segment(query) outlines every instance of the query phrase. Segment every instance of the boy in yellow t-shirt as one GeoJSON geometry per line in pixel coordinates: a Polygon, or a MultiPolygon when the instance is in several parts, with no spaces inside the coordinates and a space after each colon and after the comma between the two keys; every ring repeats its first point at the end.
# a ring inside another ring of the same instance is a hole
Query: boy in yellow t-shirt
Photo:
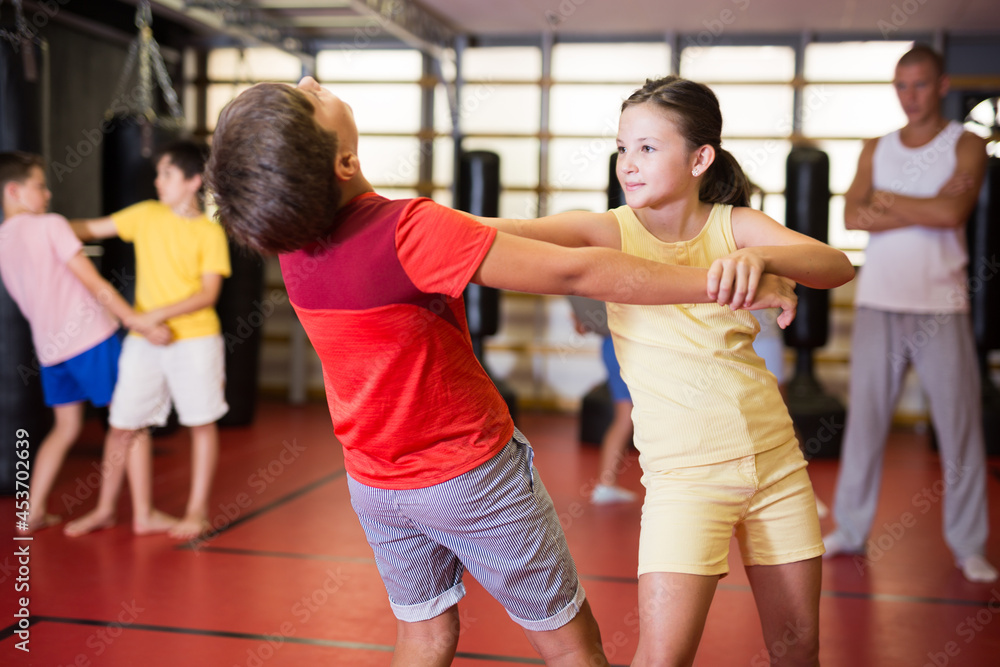
{"type": "Polygon", "coordinates": [[[126,463],[133,505],[133,529],[138,535],[165,531],[177,539],[192,539],[209,530],[208,509],[210,490],[218,456],[217,420],[229,410],[224,398],[224,346],[215,306],[224,276],[231,274],[227,241],[224,230],[205,215],[202,209],[202,176],[207,150],[192,142],[179,142],[162,149],[157,159],[155,184],[159,200],[141,202],[102,219],[72,221],[73,230],[83,241],[117,236],[134,243],[136,258],[136,309],[146,324],[166,323],[175,339],[170,345],[157,347],[135,332],[126,338],[119,364],[119,377],[111,402],[102,486],[96,509],[66,525],[65,534],[75,536],[114,525],[116,507],[126,463]],[[151,440],[147,428],[165,424],[173,403],[182,425],[190,427],[192,439],[192,483],[185,515],[180,520],[152,508],[151,440]]]}

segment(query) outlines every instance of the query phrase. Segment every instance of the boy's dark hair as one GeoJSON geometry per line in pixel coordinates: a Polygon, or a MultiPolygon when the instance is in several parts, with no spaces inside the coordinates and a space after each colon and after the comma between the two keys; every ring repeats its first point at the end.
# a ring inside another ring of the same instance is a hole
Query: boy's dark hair
{"type": "Polygon", "coordinates": [[[671,75],[657,80],[648,79],[643,87],[635,91],[622,105],[622,111],[633,105],[652,103],[670,116],[691,151],[703,145],[711,145],[715,151],[715,160],[705,173],[699,192],[699,200],[706,202],[748,206],[750,202],[750,183],[735,157],[721,147],[722,116],[717,97],[711,89],[703,84],[671,75]]]}
{"type": "Polygon", "coordinates": [[[205,144],[190,140],[179,140],[163,146],[157,150],[154,159],[154,164],[158,163],[164,156],[169,157],[171,163],[183,172],[185,178],[190,179],[197,175],[201,176],[204,172],[209,153],[209,147],[205,144]]]}
{"type": "Polygon", "coordinates": [[[32,168],[37,167],[44,170],[46,165],[41,155],[20,151],[0,152],[0,194],[9,182],[20,183],[28,179],[32,168]]]}
{"type": "Polygon", "coordinates": [[[897,64],[899,66],[904,66],[922,63],[930,63],[935,70],[938,77],[945,75],[945,66],[943,56],[937,51],[928,45],[921,43],[915,43],[912,48],[901,56],[897,64]]]}
{"type": "Polygon", "coordinates": [[[213,149],[205,177],[218,209],[218,218],[229,234],[239,242],[263,253],[285,253],[294,251],[322,239],[330,232],[341,195],[333,170],[338,137],[317,124],[311,101],[300,91],[285,84],[261,83],[243,92],[222,110],[213,138],[213,149]]]}

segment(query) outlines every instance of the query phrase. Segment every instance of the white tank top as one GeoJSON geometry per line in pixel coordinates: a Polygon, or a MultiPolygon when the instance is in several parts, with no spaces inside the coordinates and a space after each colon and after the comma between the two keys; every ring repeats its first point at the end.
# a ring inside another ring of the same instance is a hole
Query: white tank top
{"type": "MultiPolygon", "coordinates": [[[[919,226],[870,233],[864,266],[860,269],[856,294],[856,305],[888,311],[922,313],[968,312],[966,265],[968,261],[964,224],[954,229],[935,229],[919,226]]],[[[933,198],[953,174],[957,164],[956,145],[963,132],[962,124],[952,121],[931,141],[917,148],[903,146],[898,130],[879,139],[873,155],[873,183],[875,189],[918,198],[933,198]]]]}

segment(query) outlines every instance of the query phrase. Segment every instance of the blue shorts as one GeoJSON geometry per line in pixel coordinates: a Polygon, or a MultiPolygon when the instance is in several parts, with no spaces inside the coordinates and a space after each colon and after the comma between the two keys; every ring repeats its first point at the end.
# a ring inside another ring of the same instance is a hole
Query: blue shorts
{"type": "Polygon", "coordinates": [[[117,332],[93,347],[63,362],[50,366],[41,367],[40,374],[45,403],[50,407],[80,402],[88,400],[96,407],[109,405],[117,378],[119,354],[122,348],[117,332]]]}
{"type": "Polygon", "coordinates": [[[352,503],[371,546],[395,616],[402,621],[417,622],[434,618],[453,606],[466,594],[462,579],[466,568],[505,609],[513,620],[527,630],[544,631],[560,628],[574,618],[586,598],[554,507],[532,463],[533,451],[522,434],[516,430],[513,439],[491,460],[452,480],[420,489],[389,490],[370,487],[347,477],[352,503]]]}
{"type": "Polygon", "coordinates": [[[621,370],[615,352],[612,338],[610,336],[603,338],[602,347],[602,356],[607,372],[608,377],[607,381],[609,386],[611,396],[613,401],[617,402],[622,401],[631,401],[631,397],[627,386],[621,375],[621,370]]]}

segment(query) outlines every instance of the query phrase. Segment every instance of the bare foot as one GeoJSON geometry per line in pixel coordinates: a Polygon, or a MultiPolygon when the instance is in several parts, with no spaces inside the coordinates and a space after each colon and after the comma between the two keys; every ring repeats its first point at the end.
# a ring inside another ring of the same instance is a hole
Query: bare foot
{"type": "Polygon", "coordinates": [[[200,517],[191,517],[185,516],[168,533],[170,537],[182,540],[192,540],[209,532],[212,528],[210,523],[206,518],[200,517]]]}
{"type": "Polygon", "coordinates": [[[77,537],[92,532],[112,527],[116,522],[116,516],[113,514],[107,514],[96,509],[75,520],[67,523],[64,529],[64,534],[70,537],[77,537]]]}
{"type": "Polygon", "coordinates": [[[61,522],[61,516],[50,514],[45,514],[40,517],[29,517],[28,526],[25,530],[17,529],[18,535],[28,535],[40,530],[56,525],[61,522]]]}
{"type": "Polygon", "coordinates": [[[137,535],[147,535],[167,532],[177,525],[179,520],[175,517],[154,509],[146,519],[142,520],[137,518],[133,519],[133,532],[137,535]]]}

